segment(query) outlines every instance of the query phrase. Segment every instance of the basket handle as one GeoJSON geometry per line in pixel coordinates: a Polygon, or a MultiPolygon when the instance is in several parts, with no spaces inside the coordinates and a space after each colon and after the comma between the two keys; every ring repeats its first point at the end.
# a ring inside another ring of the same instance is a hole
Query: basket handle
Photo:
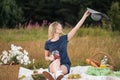
{"type": "Polygon", "coordinates": [[[115,66],[114,62],[111,56],[108,54],[104,52],[99,52],[95,53],[93,56],[89,57],[92,59],[98,55],[106,55],[110,60],[113,66],[115,66]]]}

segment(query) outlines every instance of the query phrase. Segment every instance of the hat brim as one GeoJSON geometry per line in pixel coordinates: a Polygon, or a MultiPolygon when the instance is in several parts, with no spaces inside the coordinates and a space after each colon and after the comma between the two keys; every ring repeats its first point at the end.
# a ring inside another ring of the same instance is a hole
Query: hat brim
{"type": "Polygon", "coordinates": [[[87,8],[88,11],[93,14],[96,14],[101,13],[90,8],[87,8]]]}

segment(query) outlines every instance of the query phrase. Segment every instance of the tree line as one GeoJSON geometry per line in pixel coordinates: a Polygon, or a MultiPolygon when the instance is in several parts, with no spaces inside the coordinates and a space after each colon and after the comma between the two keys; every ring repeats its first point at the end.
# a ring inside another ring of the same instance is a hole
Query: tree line
{"type": "MultiPolygon", "coordinates": [[[[46,20],[47,22],[58,21],[62,23],[64,26],[67,23],[71,25],[75,25],[77,21],[81,18],[87,7],[91,8],[98,11],[102,12],[110,16],[110,22],[114,30],[120,30],[119,27],[115,28],[117,27],[115,26],[120,26],[119,22],[117,21],[120,21],[120,2],[119,0],[0,0],[0,28],[17,28],[19,24],[21,24],[25,26],[31,22],[33,24],[37,22],[41,25],[43,22],[44,21],[46,20]]],[[[85,23],[85,24],[92,25],[90,24],[94,23],[89,17],[85,23]]]]}

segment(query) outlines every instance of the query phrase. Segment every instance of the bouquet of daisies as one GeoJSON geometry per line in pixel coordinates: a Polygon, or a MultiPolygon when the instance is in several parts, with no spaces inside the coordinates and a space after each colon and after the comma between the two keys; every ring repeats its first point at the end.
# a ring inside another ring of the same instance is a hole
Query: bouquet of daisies
{"type": "Polygon", "coordinates": [[[11,44],[11,50],[6,51],[6,50],[2,52],[2,54],[0,56],[0,64],[21,64],[26,65],[31,63],[31,62],[28,56],[28,52],[27,51],[22,49],[22,47],[18,46],[13,45],[15,44],[11,44]]]}

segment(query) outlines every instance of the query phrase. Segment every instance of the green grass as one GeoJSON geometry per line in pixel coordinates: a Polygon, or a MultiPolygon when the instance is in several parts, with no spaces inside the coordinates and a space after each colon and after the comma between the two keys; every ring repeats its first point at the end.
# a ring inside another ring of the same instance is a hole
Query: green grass
{"type": "Polygon", "coordinates": [[[31,30],[23,29],[9,29],[11,30],[6,29],[2,30],[4,29],[0,29],[0,41],[10,42],[15,41],[33,41],[41,39],[44,39],[42,40],[46,39],[46,36],[45,36],[47,33],[47,29],[45,28],[41,28],[39,29],[29,29],[31,30]]]}
{"type": "MultiPolygon", "coordinates": [[[[69,42],[68,47],[68,54],[72,63],[72,66],[81,65],[87,65],[85,61],[86,58],[88,58],[94,54],[94,53],[99,52],[103,52],[107,53],[111,56],[114,61],[115,65],[115,70],[120,70],[120,65],[119,67],[120,61],[120,32],[113,32],[107,31],[103,29],[98,28],[92,29],[94,28],[81,28],[76,34],[73,39],[69,42]]],[[[0,52],[4,51],[2,50],[6,50],[10,49],[10,45],[13,44],[18,45],[22,47],[28,51],[29,53],[30,59],[36,59],[36,61],[34,65],[37,68],[43,67],[44,68],[48,67],[49,63],[50,62],[46,62],[44,58],[44,42],[48,39],[47,36],[47,28],[41,28],[37,29],[29,29],[31,30],[23,29],[0,29],[0,52]]],[[[64,31],[66,33],[67,33],[72,29],[70,28],[65,28],[64,31]]],[[[33,68],[33,64],[29,64],[31,65],[25,66],[26,67],[31,69],[33,68]]]]}

